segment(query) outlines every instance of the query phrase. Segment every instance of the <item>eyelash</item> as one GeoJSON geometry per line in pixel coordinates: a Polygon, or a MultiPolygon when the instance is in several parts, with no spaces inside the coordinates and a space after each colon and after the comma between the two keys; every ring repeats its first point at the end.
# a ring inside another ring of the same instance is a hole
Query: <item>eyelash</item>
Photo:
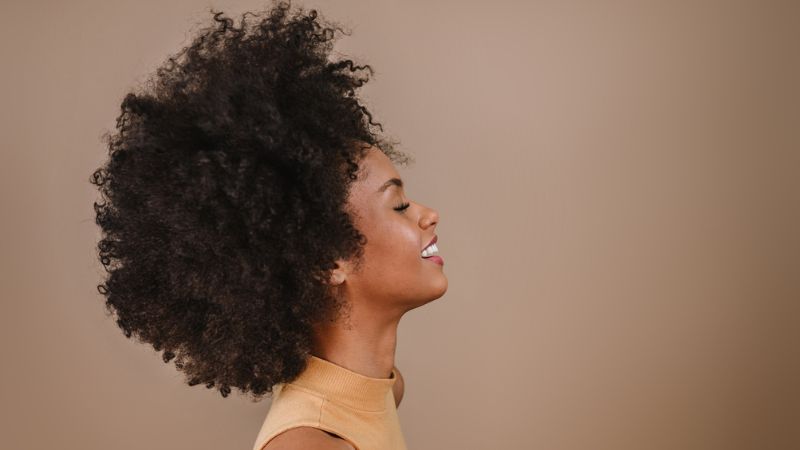
{"type": "Polygon", "coordinates": [[[402,212],[410,206],[410,203],[405,203],[393,209],[396,211],[402,212]]]}

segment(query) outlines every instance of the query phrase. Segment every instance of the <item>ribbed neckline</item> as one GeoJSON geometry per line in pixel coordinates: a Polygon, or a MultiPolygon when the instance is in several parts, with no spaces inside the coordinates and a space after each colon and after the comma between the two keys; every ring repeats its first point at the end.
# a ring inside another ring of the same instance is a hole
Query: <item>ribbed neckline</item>
{"type": "Polygon", "coordinates": [[[389,390],[393,388],[397,378],[394,368],[390,378],[372,378],[353,371],[326,360],[313,355],[309,355],[306,369],[290,384],[313,391],[334,402],[338,402],[357,409],[380,412],[386,408],[386,396],[389,390]]]}

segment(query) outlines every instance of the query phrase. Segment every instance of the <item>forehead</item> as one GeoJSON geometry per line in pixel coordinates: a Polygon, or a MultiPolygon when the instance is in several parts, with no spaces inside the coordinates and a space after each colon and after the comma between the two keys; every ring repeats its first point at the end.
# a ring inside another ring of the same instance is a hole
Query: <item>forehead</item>
{"type": "Polygon", "coordinates": [[[358,182],[363,191],[371,193],[375,193],[385,182],[391,178],[400,178],[400,176],[391,160],[379,149],[373,147],[368,152],[361,162],[360,166],[363,173],[358,182]]]}

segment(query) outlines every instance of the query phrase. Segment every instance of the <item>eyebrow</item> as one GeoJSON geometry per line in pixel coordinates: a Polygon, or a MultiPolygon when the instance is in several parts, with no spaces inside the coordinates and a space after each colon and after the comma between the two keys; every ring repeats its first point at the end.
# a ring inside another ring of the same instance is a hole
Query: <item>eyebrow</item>
{"type": "Polygon", "coordinates": [[[403,186],[403,182],[401,179],[397,178],[391,178],[382,185],[376,192],[381,192],[385,191],[388,187],[393,185],[402,188],[403,186]]]}

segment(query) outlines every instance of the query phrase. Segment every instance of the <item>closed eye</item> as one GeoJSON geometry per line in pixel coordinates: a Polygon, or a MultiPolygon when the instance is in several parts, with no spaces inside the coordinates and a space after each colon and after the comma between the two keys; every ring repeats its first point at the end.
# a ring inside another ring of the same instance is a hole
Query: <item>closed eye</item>
{"type": "Polygon", "coordinates": [[[402,212],[410,206],[410,203],[405,203],[393,209],[396,211],[402,212]]]}

